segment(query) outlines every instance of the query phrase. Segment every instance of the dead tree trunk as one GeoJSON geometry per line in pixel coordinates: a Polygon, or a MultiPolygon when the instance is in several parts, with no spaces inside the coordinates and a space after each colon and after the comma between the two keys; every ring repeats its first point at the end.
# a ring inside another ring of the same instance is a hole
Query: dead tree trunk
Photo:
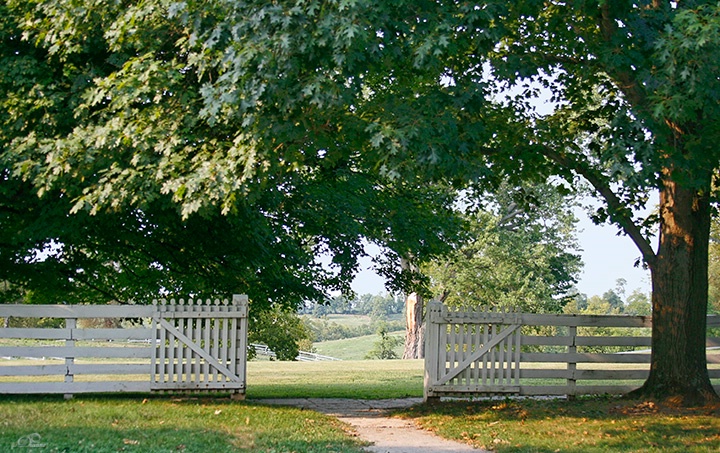
{"type": "Polygon", "coordinates": [[[410,293],[405,300],[406,328],[406,335],[403,359],[419,359],[424,358],[424,329],[423,322],[424,304],[423,297],[416,293],[410,293]]]}

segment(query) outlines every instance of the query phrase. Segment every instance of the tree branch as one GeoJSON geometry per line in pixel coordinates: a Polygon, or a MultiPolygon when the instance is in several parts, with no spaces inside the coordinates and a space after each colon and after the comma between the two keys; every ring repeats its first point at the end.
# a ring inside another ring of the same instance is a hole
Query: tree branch
{"type": "Polygon", "coordinates": [[[611,220],[621,227],[624,232],[629,236],[641,253],[645,262],[652,267],[656,259],[656,254],[651,244],[642,233],[640,228],[628,214],[628,210],[620,199],[612,190],[607,183],[600,178],[599,175],[590,168],[575,162],[565,155],[556,151],[546,147],[544,152],[547,157],[558,164],[575,172],[582,176],[592,185],[596,192],[602,196],[608,206],[611,220]]]}

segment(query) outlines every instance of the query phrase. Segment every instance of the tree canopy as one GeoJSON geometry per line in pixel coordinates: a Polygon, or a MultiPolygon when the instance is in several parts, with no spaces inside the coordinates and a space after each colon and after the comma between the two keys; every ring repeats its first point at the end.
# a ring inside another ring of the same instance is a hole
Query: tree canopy
{"type": "Polygon", "coordinates": [[[252,120],[251,113],[212,114],[205,95],[222,70],[205,67],[208,48],[196,41],[228,6],[218,2],[189,5],[150,2],[128,5],[122,2],[85,2],[77,4],[8,1],[0,5],[0,104],[0,145],[3,176],[1,278],[33,292],[35,301],[96,301],[139,299],[165,291],[172,294],[250,292],[255,303],[280,302],[294,306],[306,299],[322,299],[330,290],[348,291],[366,240],[380,244],[387,252],[379,266],[391,279],[399,273],[392,264],[400,252],[422,257],[445,247],[461,224],[451,216],[438,223],[436,214],[449,208],[453,198],[446,185],[385,177],[369,170],[345,138],[330,122],[301,124],[302,118],[279,112],[252,120]],[[321,252],[332,255],[331,268],[321,266],[316,258],[321,252]],[[191,20],[190,13],[213,18],[208,22],[191,20]],[[329,150],[343,148],[342,156],[329,150]]]}

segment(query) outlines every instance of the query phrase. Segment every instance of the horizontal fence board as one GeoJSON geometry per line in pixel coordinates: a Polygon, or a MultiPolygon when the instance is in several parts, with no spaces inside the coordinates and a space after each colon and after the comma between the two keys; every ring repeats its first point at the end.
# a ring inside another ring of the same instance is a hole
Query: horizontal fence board
{"type": "Polygon", "coordinates": [[[71,329],[67,328],[0,328],[0,338],[11,339],[50,340],[147,340],[153,336],[152,330],[148,328],[130,328],[126,329],[118,328],[75,328],[71,329]]]}
{"type": "Polygon", "coordinates": [[[56,365],[6,365],[0,366],[0,376],[36,376],[59,375],[65,375],[67,370],[67,365],[56,365]]]}
{"type": "Polygon", "coordinates": [[[651,337],[638,337],[618,336],[614,337],[598,336],[576,336],[573,345],[573,337],[567,336],[555,336],[551,337],[545,336],[522,336],[522,345],[541,346],[618,346],[631,348],[632,347],[651,347],[651,337]]]}
{"type": "Polygon", "coordinates": [[[72,339],[77,340],[148,340],[153,337],[154,334],[151,328],[135,328],[119,329],[105,328],[79,329],[72,329],[72,339]]]}
{"type": "Polygon", "coordinates": [[[150,358],[152,353],[151,347],[83,347],[61,346],[56,347],[52,346],[12,346],[10,347],[0,347],[0,356],[19,357],[48,357],[71,358],[89,357],[96,358],[150,358]]]}
{"type": "Polygon", "coordinates": [[[580,353],[521,353],[521,363],[530,363],[534,362],[541,363],[635,363],[650,363],[650,354],[602,354],[580,353]]]}
{"type": "Polygon", "coordinates": [[[625,394],[639,388],[639,385],[578,385],[574,386],[523,386],[519,394],[525,396],[543,396],[547,395],[552,396],[577,395],[591,395],[612,394],[616,395],[625,394]]]}
{"type": "Polygon", "coordinates": [[[651,337],[642,337],[598,336],[577,336],[575,343],[576,346],[608,346],[631,347],[651,347],[651,337]]]}
{"type": "Polygon", "coordinates": [[[21,383],[0,383],[0,393],[9,394],[52,394],[63,393],[67,394],[90,393],[119,392],[149,392],[151,389],[149,381],[145,382],[141,381],[99,381],[95,382],[43,382],[21,383]]]}
{"type": "Polygon", "coordinates": [[[71,331],[73,329],[61,328],[0,328],[0,338],[9,339],[21,339],[44,340],[65,340],[70,339],[71,331]]]}
{"type": "Polygon", "coordinates": [[[441,312],[439,313],[431,313],[432,322],[443,324],[514,324],[518,323],[528,326],[554,326],[577,327],[651,327],[651,317],[647,316],[612,315],[582,315],[548,314],[506,313],[467,313],[441,312]]]}
{"type": "Polygon", "coordinates": [[[520,369],[520,378],[537,379],[564,379],[587,380],[623,380],[646,379],[649,373],[649,369],[627,370],[579,370],[557,369],[520,369]]]}
{"type": "Polygon", "coordinates": [[[151,317],[154,312],[154,307],[150,305],[44,305],[4,304],[0,306],[0,318],[14,317],[37,318],[122,318],[151,317]]]}
{"type": "Polygon", "coordinates": [[[72,364],[67,366],[67,367],[72,375],[130,375],[149,374],[151,369],[150,362],[143,364],[113,363],[89,364],[72,364]]]}

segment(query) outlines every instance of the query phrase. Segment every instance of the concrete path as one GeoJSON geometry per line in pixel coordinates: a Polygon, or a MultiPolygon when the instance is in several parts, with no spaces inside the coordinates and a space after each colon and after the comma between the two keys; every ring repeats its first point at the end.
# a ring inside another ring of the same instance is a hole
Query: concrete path
{"type": "Polygon", "coordinates": [[[340,420],[352,426],[360,439],[373,443],[371,447],[366,447],[366,451],[376,453],[457,453],[469,452],[480,453],[483,452],[465,444],[440,438],[428,431],[423,430],[411,421],[388,417],[388,412],[392,410],[406,408],[422,402],[421,398],[394,399],[382,400],[365,400],[312,398],[310,399],[266,399],[258,401],[265,404],[292,406],[315,411],[336,417],[340,420]]]}

